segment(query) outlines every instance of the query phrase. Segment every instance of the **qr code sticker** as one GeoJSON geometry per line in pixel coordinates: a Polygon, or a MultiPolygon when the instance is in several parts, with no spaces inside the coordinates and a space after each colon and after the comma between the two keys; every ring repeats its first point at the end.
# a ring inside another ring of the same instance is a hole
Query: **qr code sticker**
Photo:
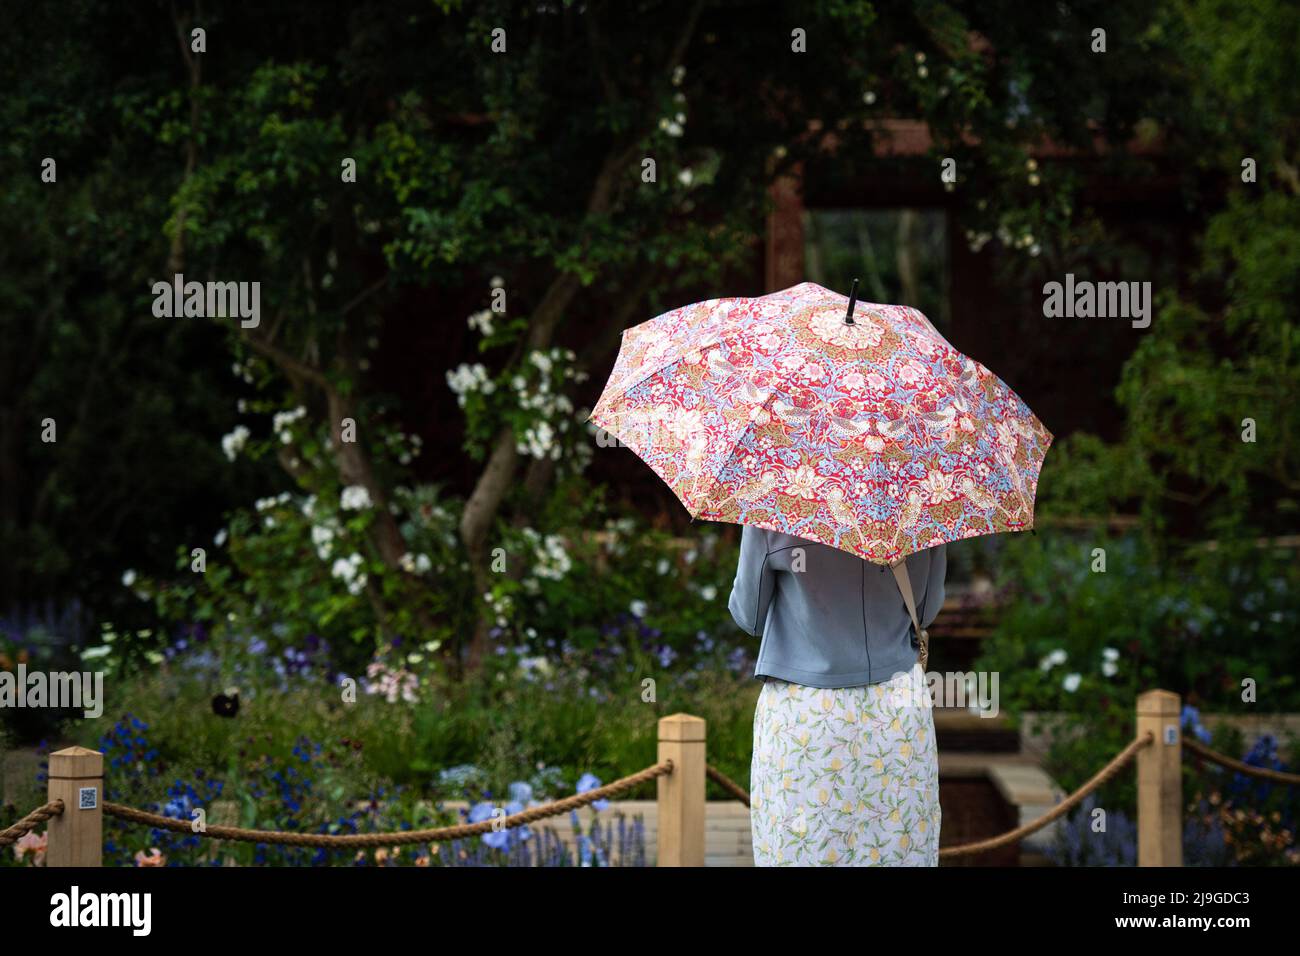
{"type": "Polygon", "coordinates": [[[83,788],[79,788],[79,809],[95,809],[97,806],[97,797],[98,791],[97,787],[87,787],[83,788]]]}

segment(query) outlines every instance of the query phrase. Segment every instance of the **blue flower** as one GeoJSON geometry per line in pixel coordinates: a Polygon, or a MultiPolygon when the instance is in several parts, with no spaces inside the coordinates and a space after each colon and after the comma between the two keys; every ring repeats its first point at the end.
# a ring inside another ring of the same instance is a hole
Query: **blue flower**
{"type": "Polygon", "coordinates": [[[1180,725],[1189,730],[1202,742],[1208,744],[1211,740],[1211,734],[1200,722],[1199,709],[1190,705],[1184,705],[1181,712],[1180,725]]]}
{"type": "MultiPolygon", "coordinates": [[[[599,778],[590,773],[586,773],[579,780],[576,787],[576,792],[580,794],[595,789],[599,788],[602,784],[599,778]]],[[[609,807],[609,801],[606,799],[598,799],[591,804],[594,810],[599,811],[603,811],[609,807]]]]}
{"type": "Polygon", "coordinates": [[[512,800],[524,805],[530,802],[533,798],[533,791],[531,786],[527,782],[516,781],[509,785],[508,791],[512,800]]]}

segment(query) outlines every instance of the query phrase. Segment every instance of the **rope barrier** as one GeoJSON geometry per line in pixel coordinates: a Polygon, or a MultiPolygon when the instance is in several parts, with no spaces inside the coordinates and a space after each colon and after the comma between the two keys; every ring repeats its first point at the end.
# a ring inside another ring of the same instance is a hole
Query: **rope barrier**
{"type": "Polygon", "coordinates": [[[978,854],[1016,842],[1046,826],[1076,806],[1089,794],[1099,788],[1135,757],[1142,747],[1153,745],[1155,735],[1150,731],[1134,739],[1104,767],[1081,787],[1035,821],[1003,834],[973,843],[939,849],[940,859],[978,854]]]}
{"type": "MultiPolygon", "coordinates": [[[[213,839],[258,843],[331,848],[364,848],[387,847],[460,839],[524,825],[542,819],[562,814],[599,800],[631,789],[640,784],[673,772],[672,760],[665,761],[601,787],[501,818],[431,829],[368,834],[316,834],[258,830],[216,825],[210,826],[196,834],[213,839]]],[[[127,821],[176,832],[193,833],[191,822],[151,813],[105,801],[103,813],[127,821]]]]}
{"type": "Polygon", "coordinates": [[[1292,785],[1300,784],[1300,774],[1290,773],[1267,768],[1253,766],[1227,756],[1209,748],[1193,738],[1184,737],[1182,741],[1183,748],[1224,767],[1249,776],[1292,785]]]}
{"type": "Polygon", "coordinates": [[[747,807],[750,807],[750,796],[748,792],[711,765],[706,765],[706,774],[723,788],[729,792],[747,807]]]}
{"type": "MultiPolygon", "coordinates": [[[[369,834],[316,834],[258,830],[216,825],[208,827],[197,835],[222,840],[331,848],[373,848],[454,840],[512,828],[568,812],[631,789],[643,783],[673,772],[672,760],[666,760],[607,785],[502,818],[431,829],[369,834]]],[[[1114,776],[1135,757],[1140,748],[1154,744],[1154,734],[1149,732],[1133,740],[1090,779],[1040,818],[1014,830],[970,844],[941,848],[939,856],[946,859],[977,854],[1016,843],[1067,813],[1114,776]]],[[[1286,784],[1300,784],[1300,774],[1252,766],[1212,750],[1194,739],[1184,738],[1182,744],[1186,751],[1241,774],[1286,784]]],[[[125,821],[176,832],[193,833],[192,823],[105,801],[102,812],[125,821]]],[[[0,847],[8,846],[65,810],[63,800],[54,800],[36,809],[0,833],[0,847]]],[[[706,775],[748,808],[751,794],[712,765],[706,765],[706,775]]]]}
{"type": "Polygon", "coordinates": [[[37,808],[8,828],[0,832],[0,847],[12,845],[23,836],[51,818],[62,814],[64,807],[63,800],[55,800],[37,808]]]}

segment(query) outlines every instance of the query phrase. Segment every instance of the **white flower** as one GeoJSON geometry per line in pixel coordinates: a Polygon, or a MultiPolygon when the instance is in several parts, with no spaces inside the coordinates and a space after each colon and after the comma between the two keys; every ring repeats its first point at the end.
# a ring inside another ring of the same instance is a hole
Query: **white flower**
{"type": "Polygon", "coordinates": [[[137,577],[135,570],[127,569],[122,575],[121,581],[123,586],[129,588],[133,585],[137,577]]]}
{"type": "Polygon", "coordinates": [[[716,598],[717,590],[715,586],[711,585],[706,585],[700,589],[700,596],[706,601],[711,602],[716,598]]]}
{"type": "Polygon", "coordinates": [[[1119,669],[1117,664],[1112,661],[1104,661],[1100,669],[1105,677],[1112,677],[1117,674],[1119,669]]]}
{"type": "Polygon", "coordinates": [[[319,557],[323,560],[329,556],[334,535],[334,531],[328,527],[314,524],[311,530],[311,538],[319,557]]]}
{"type": "Polygon", "coordinates": [[[359,554],[353,553],[350,557],[337,559],[332,565],[331,575],[345,582],[351,594],[359,594],[366,584],[366,575],[358,572],[363,558],[359,554]]]}
{"type": "Polygon", "coordinates": [[[1120,653],[1117,649],[1110,647],[1106,647],[1102,649],[1102,656],[1105,661],[1114,661],[1118,660],[1120,653]]]}
{"type": "Polygon", "coordinates": [[[213,540],[216,547],[221,547],[226,542],[228,535],[227,529],[223,528],[216,533],[213,540]]]}
{"type": "Polygon", "coordinates": [[[470,392],[481,391],[485,394],[491,394],[495,389],[495,384],[489,377],[486,369],[481,363],[467,364],[463,363],[454,370],[447,373],[448,384],[451,389],[458,397],[458,402],[461,406],[465,406],[465,396],[470,392]]]}
{"type": "Polygon", "coordinates": [[[1081,675],[1077,673],[1070,673],[1065,676],[1062,682],[1063,689],[1070,693],[1074,693],[1078,688],[1081,682],[1081,675]]]}
{"type": "Polygon", "coordinates": [[[432,566],[431,561],[428,556],[422,553],[418,554],[407,553],[403,554],[399,562],[403,570],[408,573],[417,574],[427,572],[432,566]]]}
{"type": "Polygon", "coordinates": [[[489,283],[491,288],[496,289],[504,286],[504,279],[498,275],[497,276],[493,276],[489,283]]]}
{"type": "Polygon", "coordinates": [[[561,456],[562,448],[554,442],[554,431],[547,421],[541,421],[529,427],[526,431],[522,442],[517,443],[517,451],[521,454],[526,454],[539,459],[551,458],[556,460],[561,456]]]}
{"type": "Polygon", "coordinates": [[[1066,652],[1062,649],[1057,649],[1052,652],[1041,660],[1039,666],[1041,670],[1045,672],[1058,665],[1064,663],[1067,658],[1066,652]]]}
{"type": "Polygon", "coordinates": [[[299,406],[292,410],[277,412],[273,417],[272,430],[280,436],[282,441],[286,443],[291,439],[291,434],[289,438],[284,437],[288,432],[289,426],[306,415],[306,410],[304,406],[299,406]]]}
{"type": "Polygon", "coordinates": [[[372,507],[373,503],[367,489],[360,485],[351,485],[344,488],[340,497],[340,508],[344,510],[364,510],[372,507]]]}
{"type": "Polygon", "coordinates": [[[660,558],[656,566],[657,573],[660,575],[666,575],[670,569],[670,563],[667,558],[660,558]]]}
{"type": "Polygon", "coordinates": [[[492,322],[492,312],[488,309],[484,309],[469,315],[467,322],[469,327],[478,331],[484,336],[489,336],[493,333],[494,329],[492,322]]]}
{"type": "Polygon", "coordinates": [[[246,426],[239,424],[230,433],[224,436],[221,440],[223,451],[228,459],[233,462],[240,451],[244,448],[251,433],[246,426]]]}
{"type": "Polygon", "coordinates": [[[689,168],[685,168],[679,172],[678,177],[679,181],[685,186],[689,187],[693,180],[693,171],[689,168]]]}
{"type": "Polygon", "coordinates": [[[646,602],[642,600],[635,600],[630,603],[629,608],[630,612],[635,616],[639,618],[643,618],[647,612],[648,606],[646,602]]]}

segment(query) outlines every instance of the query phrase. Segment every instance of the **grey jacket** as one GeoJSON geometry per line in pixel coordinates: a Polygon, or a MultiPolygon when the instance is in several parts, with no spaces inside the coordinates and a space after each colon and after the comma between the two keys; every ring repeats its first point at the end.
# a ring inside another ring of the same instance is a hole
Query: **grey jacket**
{"type": "MultiPolygon", "coordinates": [[[[878,683],[910,671],[918,659],[919,647],[910,618],[893,573],[848,552],[786,534],[745,525],[743,529],[737,573],[728,606],[734,620],[746,633],[762,637],[754,677],[773,677],[813,687],[839,687],[878,683]]],[[[943,604],[947,546],[941,545],[909,555],[906,562],[922,628],[928,629],[943,604]]]]}

